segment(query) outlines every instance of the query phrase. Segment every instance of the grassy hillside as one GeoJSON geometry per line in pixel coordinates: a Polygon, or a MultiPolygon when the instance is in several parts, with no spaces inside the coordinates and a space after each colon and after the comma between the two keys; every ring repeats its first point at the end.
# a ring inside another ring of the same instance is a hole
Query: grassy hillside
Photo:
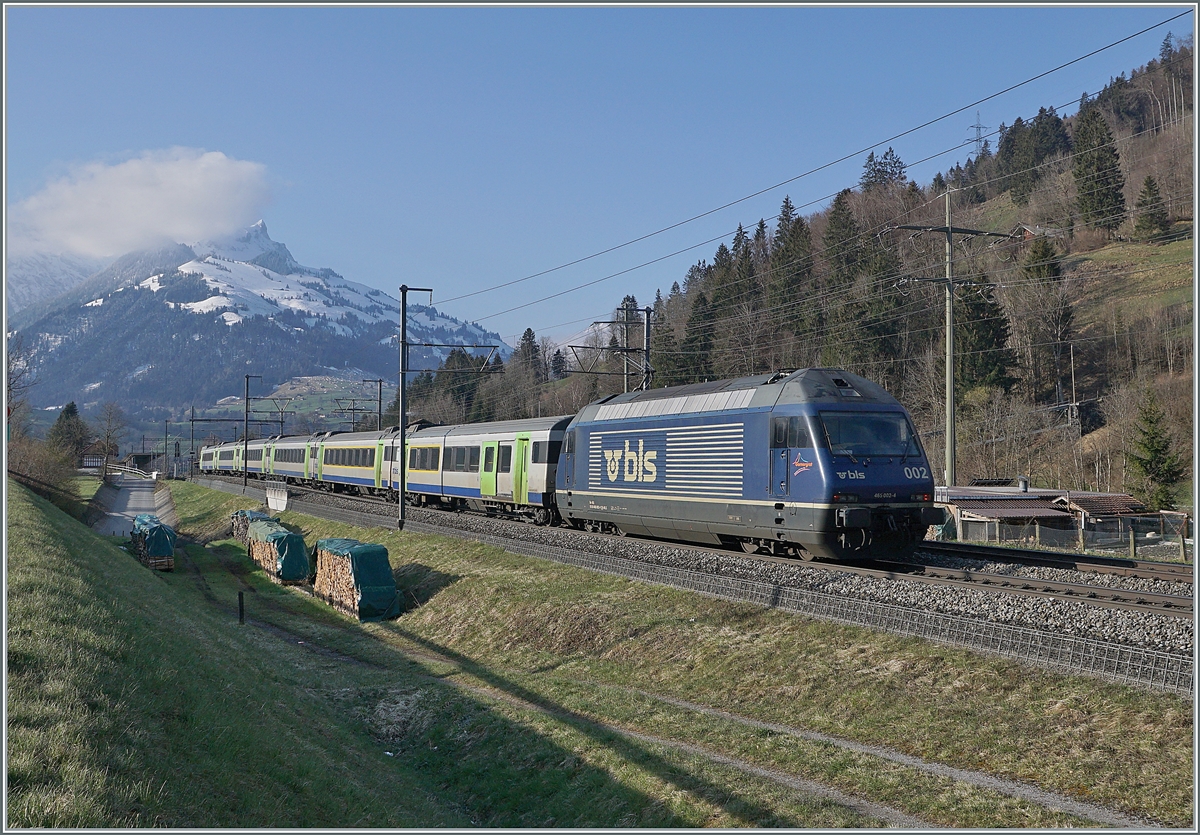
{"type": "Polygon", "coordinates": [[[1090,252],[1074,254],[1065,259],[1064,266],[1072,275],[1082,279],[1076,315],[1081,333],[1086,336],[1108,325],[1112,308],[1119,308],[1126,321],[1150,315],[1169,306],[1192,301],[1194,282],[1194,242],[1191,238],[1159,245],[1146,243],[1115,242],[1090,252]]]}
{"type": "Polygon", "coordinates": [[[248,502],[188,484],[172,483],[183,532],[208,541],[179,554],[174,574],[152,574],[120,550],[9,483],[9,826],[609,827],[638,826],[831,828],[881,825],[878,808],[946,827],[1055,827],[1087,824],[1071,814],[859,750],[753,724],[770,722],[994,775],[1180,826],[1191,824],[1191,711],[1178,698],[1044,673],[946,648],[551,565],[474,543],[338,525],[287,512],[282,519],[307,537],[346,535],[386,544],[408,609],[396,622],[360,625],[297,591],[271,585],[224,532],[230,510],[248,502]],[[245,592],[248,624],[237,625],[237,591],[245,592]]]}

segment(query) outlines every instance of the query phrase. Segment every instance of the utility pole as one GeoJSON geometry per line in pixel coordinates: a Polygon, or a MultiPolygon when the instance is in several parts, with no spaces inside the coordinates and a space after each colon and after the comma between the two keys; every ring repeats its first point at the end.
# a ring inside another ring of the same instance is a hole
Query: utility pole
{"type": "Polygon", "coordinates": [[[405,501],[407,450],[406,442],[407,432],[406,407],[407,339],[407,294],[410,290],[429,293],[432,302],[432,288],[415,288],[403,284],[399,287],[401,298],[400,315],[398,418],[401,439],[398,454],[400,460],[398,492],[399,493],[397,530],[403,530],[405,519],[405,501]]]}
{"type": "Polygon", "coordinates": [[[381,431],[382,419],[382,391],[383,379],[377,379],[363,380],[364,383],[374,383],[378,384],[377,411],[377,431],[381,431]]]}
{"type": "Polygon", "coordinates": [[[620,322],[622,330],[622,336],[621,351],[623,363],[623,369],[622,373],[623,381],[623,393],[628,393],[628,381],[629,367],[628,354],[629,347],[628,340],[628,306],[627,302],[622,305],[620,312],[621,316],[620,322]]]}
{"type": "Polygon", "coordinates": [[[248,434],[249,412],[249,381],[251,378],[262,379],[261,375],[250,375],[245,375],[245,386],[243,438],[243,457],[242,461],[243,473],[243,496],[248,486],[248,434]]]}
{"type": "Polygon", "coordinates": [[[956,432],[955,419],[954,370],[953,308],[954,294],[952,249],[953,245],[953,229],[951,221],[951,191],[947,189],[946,198],[946,358],[945,378],[946,400],[945,423],[946,427],[945,440],[946,447],[945,456],[946,487],[954,486],[956,479],[956,432]]]}
{"type": "Polygon", "coordinates": [[[918,234],[925,232],[944,232],[946,236],[945,251],[945,279],[914,279],[920,281],[944,282],[946,286],[945,310],[946,324],[945,399],[945,483],[947,487],[954,486],[956,481],[956,448],[954,375],[955,371],[953,313],[955,281],[953,271],[953,235],[958,234],[969,236],[990,236],[1011,239],[1015,237],[1012,233],[999,233],[954,227],[952,221],[951,196],[954,190],[948,189],[945,195],[946,203],[945,214],[946,222],[944,227],[936,227],[913,225],[901,225],[890,228],[916,230],[918,234]]]}
{"type": "Polygon", "coordinates": [[[643,340],[643,378],[640,386],[641,390],[650,390],[654,372],[650,362],[650,319],[652,311],[651,307],[648,306],[643,309],[644,317],[643,340]]]}
{"type": "MultiPolygon", "coordinates": [[[[642,372],[642,380],[639,386],[639,390],[649,390],[653,379],[654,373],[650,360],[650,325],[652,309],[648,306],[640,310],[644,315],[643,347],[639,350],[628,347],[627,327],[628,323],[628,313],[634,308],[621,308],[622,319],[612,321],[595,321],[592,325],[622,325],[627,329],[623,347],[611,347],[598,349],[597,357],[602,356],[608,351],[615,351],[623,355],[625,367],[622,372],[612,372],[594,371],[579,357],[578,350],[593,351],[590,346],[567,345],[575,356],[580,373],[603,375],[622,375],[625,381],[624,391],[628,393],[628,370],[631,354],[638,353],[642,354],[640,365],[642,372]]],[[[639,364],[639,360],[633,360],[635,371],[639,364]]],[[[593,360],[592,368],[599,360],[593,360]]]]}

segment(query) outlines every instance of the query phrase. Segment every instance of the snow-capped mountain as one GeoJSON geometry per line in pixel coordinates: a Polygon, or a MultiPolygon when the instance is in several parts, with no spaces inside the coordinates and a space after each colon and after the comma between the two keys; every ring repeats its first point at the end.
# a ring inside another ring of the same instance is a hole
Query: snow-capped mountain
{"type": "Polygon", "coordinates": [[[108,261],[77,255],[63,254],[31,253],[20,255],[9,253],[6,258],[4,275],[6,307],[10,315],[39,301],[52,298],[69,290],[106,266],[108,261]]]}
{"type": "MultiPolygon", "coordinates": [[[[344,336],[359,335],[368,327],[382,324],[393,325],[398,321],[399,301],[386,293],[346,279],[329,269],[316,269],[298,264],[284,244],[271,240],[264,223],[259,221],[237,238],[221,241],[206,241],[189,244],[195,258],[176,267],[180,274],[201,276],[211,292],[205,299],[181,304],[181,308],[197,314],[217,314],[228,326],[254,316],[271,318],[287,311],[299,317],[304,328],[327,327],[344,336]]],[[[409,305],[409,322],[430,330],[450,331],[451,337],[440,341],[468,344],[492,343],[501,345],[501,353],[507,356],[512,350],[483,329],[440,314],[433,308],[409,305]]],[[[152,276],[138,285],[153,290],[159,289],[162,276],[152,276]]],[[[437,354],[443,358],[451,349],[441,349],[437,354]]]]}
{"type": "MultiPolygon", "coordinates": [[[[36,404],[117,400],[143,406],[209,402],[241,392],[245,373],[263,375],[265,385],[275,385],[292,377],[327,373],[329,368],[361,369],[363,376],[396,377],[399,301],[386,293],[344,278],[329,268],[310,268],[297,263],[284,244],[271,240],[261,220],[239,236],[224,240],[194,242],[124,256],[53,301],[34,304],[9,322],[34,349],[41,382],[30,392],[36,404]]],[[[409,343],[497,346],[503,358],[513,351],[496,334],[439,313],[434,307],[408,304],[409,343]]],[[[435,368],[453,349],[410,347],[410,369],[435,368]]]]}

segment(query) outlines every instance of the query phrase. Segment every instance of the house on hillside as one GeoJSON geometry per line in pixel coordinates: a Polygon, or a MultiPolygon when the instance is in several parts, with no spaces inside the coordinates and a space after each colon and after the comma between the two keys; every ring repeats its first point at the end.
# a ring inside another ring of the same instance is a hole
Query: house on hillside
{"type": "Polygon", "coordinates": [[[1014,229],[1011,234],[1015,238],[1020,238],[1024,243],[1039,237],[1058,238],[1065,238],[1069,237],[1069,230],[1051,227],[1046,227],[1035,224],[1026,224],[1022,223],[1017,225],[1014,229]]]}

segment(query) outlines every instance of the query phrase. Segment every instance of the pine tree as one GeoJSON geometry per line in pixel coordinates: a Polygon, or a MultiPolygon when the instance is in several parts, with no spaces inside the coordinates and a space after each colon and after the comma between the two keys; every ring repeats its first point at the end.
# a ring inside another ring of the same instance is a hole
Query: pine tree
{"type": "Polygon", "coordinates": [[[1136,204],[1137,221],[1135,227],[1135,233],[1138,237],[1150,239],[1161,235],[1170,229],[1170,220],[1167,212],[1156,181],[1152,176],[1147,176],[1136,204]]]}
{"type": "Polygon", "coordinates": [[[532,328],[527,328],[522,335],[517,347],[512,356],[512,360],[519,366],[539,376],[538,372],[541,365],[540,358],[540,351],[536,335],[532,328]]]}
{"type": "Polygon", "coordinates": [[[1154,392],[1150,389],[1140,405],[1137,425],[1138,435],[1133,442],[1137,451],[1130,454],[1131,464],[1140,481],[1133,493],[1152,510],[1174,510],[1175,506],[1173,495],[1175,486],[1182,482],[1186,474],[1186,467],[1181,457],[1171,450],[1171,440],[1166,425],[1166,416],[1158,402],[1154,392]]]}
{"type": "Polygon", "coordinates": [[[810,228],[803,218],[796,215],[789,199],[785,197],[773,240],[770,267],[770,279],[768,285],[768,304],[773,318],[798,324],[792,328],[794,332],[806,324],[797,322],[804,297],[814,290],[812,286],[813,264],[813,246],[810,228]]]}
{"type": "Polygon", "coordinates": [[[860,231],[849,204],[851,192],[847,188],[837,195],[829,211],[823,241],[826,258],[829,264],[831,283],[835,285],[850,284],[859,273],[861,257],[860,231]]]}
{"type": "Polygon", "coordinates": [[[661,320],[655,323],[652,336],[653,344],[651,363],[654,370],[653,387],[658,388],[676,385],[685,382],[681,373],[683,365],[673,327],[667,322],[661,320]]]}
{"type": "MultiPolygon", "coordinates": [[[[1032,244],[1022,268],[1022,273],[1038,291],[1040,304],[1034,315],[1042,330],[1038,341],[1047,344],[1054,364],[1054,381],[1057,401],[1062,402],[1064,371],[1064,352],[1071,336],[1073,325],[1073,306],[1062,280],[1061,259],[1054,245],[1047,238],[1038,238],[1032,244]]],[[[1036,380],[1040,375],[1037,369],[1032,369],[1036,380]]]]}
{"type": "Polygon", "coordinates": [[[554,379],[560,379],[566,375],[567,371],[567,360],[561,349],[556,349],[550,361],[550,368],[551,374],[554,379]]]}
{"type": "Polygon", "coordinates": [[[72,401],[63,408],[47,435],[47,443],[73,459],[77,459],[90,441],[93,433],[85,421],[80,417],[76,404],[72,401]]]}
{"type": "Polygon", "coordinates": [[[1095,228],[1114,230],[1124,219],[1126,206],[1123,192],[1124,178],[1120,168],[1119,158],[1111,132],[1099,107],[1090,105],[1077,116],[1074,141],[1075,151],[1073,171],[1077,194],[1077,203],[1082,219],[1095,228]]]}
{"type": "Polygon", "coordinates": [[[706,296],[702,291],[693,303],[681,348],[681,356],[678,370],[681,377],[691,381],[698,381],[712,377],[712,352],[714,341],[714,326],[715,316],[706,296]]]}
{"type": "Polygon", "coordinates": [[[863,191],[868,191],[876,187],[902,183],[905,179],[906,167],[890,146],[886,152],[877,158],[871,151],[864,164],[864,170],[860,180],[860,185],[863,191]]]}
{"type": "Polygon", "coordinates": [[[1010,372],[1017,364],[1015,354],[1007,345],[1010,333],[1010,326],[1003,308],[995,301],[992,285],[981,275],[976,288],[968,288],[956,298],[960,310],[955,312],[956,353],[958,358],[957,383],[963,392],[979,387],[1001,388],[1007,393],[1017,381],[1010,372]]]}

